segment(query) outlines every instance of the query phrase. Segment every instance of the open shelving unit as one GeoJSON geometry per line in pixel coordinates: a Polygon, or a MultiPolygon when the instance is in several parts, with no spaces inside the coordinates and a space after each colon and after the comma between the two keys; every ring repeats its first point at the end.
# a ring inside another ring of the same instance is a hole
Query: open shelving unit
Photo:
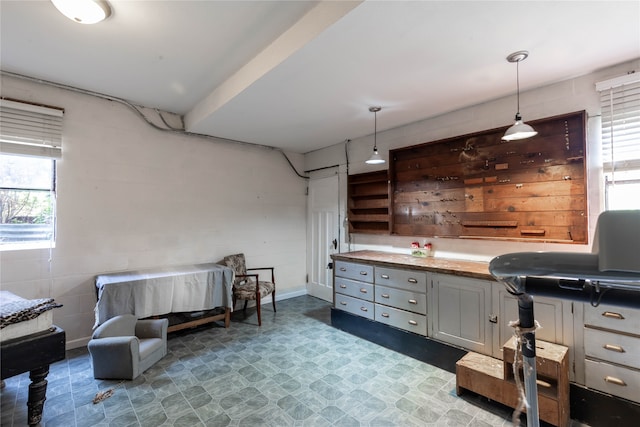
{"type": "Polygon", "coordinates": [[[349,229],[350,233],[379,234],[389,234],[389,182],[387,170],[351,175],[348,176],[348,209],[349,229]]]}

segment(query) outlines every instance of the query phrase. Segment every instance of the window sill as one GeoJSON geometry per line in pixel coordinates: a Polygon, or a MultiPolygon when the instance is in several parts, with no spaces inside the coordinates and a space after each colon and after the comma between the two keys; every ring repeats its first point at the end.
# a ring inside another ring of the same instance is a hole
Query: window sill
{"type": "Polygon", "coordinates": [[[25,250],[46,249],[51,249],[55,248],[55,242],[45,241],[47,242],[37,242],[15,243],[8,243],[0,244],[0,252],[15,251],[25,250]]]}

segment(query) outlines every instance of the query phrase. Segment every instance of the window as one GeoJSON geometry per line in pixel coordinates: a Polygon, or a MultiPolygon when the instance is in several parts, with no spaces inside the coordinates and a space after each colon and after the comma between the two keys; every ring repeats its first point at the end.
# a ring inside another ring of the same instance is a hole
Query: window
{"type": "Polygon", "coordinates": [[[55,206],[55,163],[54,159],[13,155],[0,155],[0,245],[50,242],[54,242],[55,206]]]}
{"type": "Polygon", "coordinates": [[[631,73],[621,77],[598,83],[596,87],[601,93],[602,121],[602,141],[603,169],[605,181],[605,210],[634,209],[640,209],[640,73],[631,73]]]}
{"type": "Polygon", "coordinates": [[[61,157],[61,140],[62,110],[3,99],[0,102],[0,250],[7,250],[40,247],[52,247],[55,241],[55,198],[56,184],[55,177],[56,159],[61,157]]]}

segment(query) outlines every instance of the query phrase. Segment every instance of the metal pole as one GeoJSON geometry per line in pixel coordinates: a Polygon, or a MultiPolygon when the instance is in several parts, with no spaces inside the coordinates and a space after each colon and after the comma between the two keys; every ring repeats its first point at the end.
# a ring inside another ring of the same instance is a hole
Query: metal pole
{"type": "Polygon", "coordinates": [[[518,295],[519,323],[520,328],[525,331],[522,335],[522,345],[521,349],[523,358],[523,368],[526,398],[529,405],[527,409],[527,427],[539,427],[539,419],[536,366],[535,333],[534,306],[533,299],[529,294],[523,293],[518,295]]]}

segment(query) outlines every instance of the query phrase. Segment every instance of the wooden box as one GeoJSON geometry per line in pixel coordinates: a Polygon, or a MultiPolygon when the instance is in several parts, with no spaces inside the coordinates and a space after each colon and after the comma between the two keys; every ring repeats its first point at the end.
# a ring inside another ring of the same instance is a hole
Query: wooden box
{"type": "MultiPolygon", "coordinates": [[[[518,405],[518,392],[513,373],[513,359],[515,351],[515,339],[511,338],[504,346],[504,362],[492,357],[470,352],[456,363],[456,391],[458,395],[462,394],[466,389],[513,408],[518,405]]],[[[536,341],[536,364],[538,391],[538,406],[540,419],[556,426],[567,426],[569,422],[569,391],[568,348],[563,346],[542,341],[536,341]]]]}

